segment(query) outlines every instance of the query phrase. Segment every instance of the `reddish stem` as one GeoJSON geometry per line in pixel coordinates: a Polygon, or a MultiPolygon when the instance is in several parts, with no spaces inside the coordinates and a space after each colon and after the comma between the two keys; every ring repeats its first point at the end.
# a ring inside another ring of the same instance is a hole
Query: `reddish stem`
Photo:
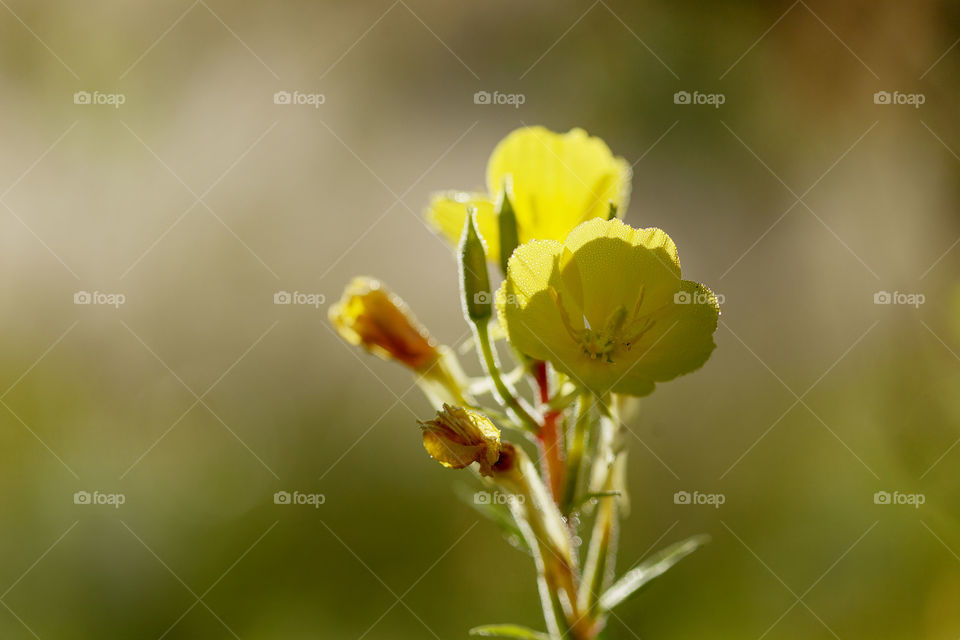
{"type": "MultiPolygon", "coordinates": [[[[544,414],[544,420],[537,435],[541,464],[547,483],[551,490],[555,501],[559,502],[562,498],[565,479],[565,467],[563,455],[562,435],[558,427],[558,422],[562,414],[555,410],[546,410],[544,414]]],[[[548,404],[550,397],[549,381],[547,366],[545,362],[540,361],[533,364],[533,373],[539,389],[539,397],[541,404],[548,404]]]]}
{"type": "Polygon", "coordinates": [[[539,399],[542,404],[549,402],[549,382],[547,372],[547,364],[543,361],[538,361],[533,364],[533,372],[539,391],[539,399]]]}

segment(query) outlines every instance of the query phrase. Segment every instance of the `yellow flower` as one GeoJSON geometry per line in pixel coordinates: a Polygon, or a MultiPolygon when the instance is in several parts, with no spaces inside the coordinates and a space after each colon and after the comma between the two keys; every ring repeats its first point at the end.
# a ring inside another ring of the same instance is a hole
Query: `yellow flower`
{"type": "Polygon", "coordinates": [[[425,422],[420,422],[424,446],[429,455],[446,467],[456,469],[462,469],[475,462],[479,463],[481,475],[492,476],[492,468],[500,458],[501,449],[500,432],[492,422],[481,413],[460,407],[445,404],[435,419],[425,422]]]}
{"type": "Polygon", "coordinates": [[[577,128],[562,135],[538,126],[514,130],[496,146],[488,162],[486,175],[487,193],[453,191],[434,194],[426,215],[429,222],[440,231],[455,245],[463,229],[467,204],[476,207],[479,230],[486,243],[488,259],[499,260],[499,239],[496,204],[503,196],[507,180],[511,183],[510,199],[515,212],[520,244],[535,239],[562,240],[577,225],[592,218],[608,218],[612,203],[621,215],[627,207],[630,191],[631,167],[623,158],[615,157],[603,141],[577,128]]]}
{"type": "Polygon", "coordinates": [[[507,277],[497,294],[498,313],[513,346],[529,357],[552,362],[556,368],[570,376],[572,380],[600,395],[610,392],[641,396],[652,393],[656,382],[668,380],[701,367],[715,348],[712,336],[717,327],[719,308],[715,295],[703,285],[682,279],[675,243],[660,229],[634,229],[617,220],[595,219],[577,226],[562,243],[542,240],[520,245],[509,260],[507,277]]]}
{"type": "Polygon", "coordinates": [[[386,360],[395,359],[411,368],[422,372],[431,367],[437,361],[439,354],[433,340],[424,327],[420,325],[403,300],[389,291],[377,280],[366,277],[357,277],[352,280],[345,290],[342,299],[329,310],[329,318],[341,337],[349,343],[358,346],[386,360]]]}

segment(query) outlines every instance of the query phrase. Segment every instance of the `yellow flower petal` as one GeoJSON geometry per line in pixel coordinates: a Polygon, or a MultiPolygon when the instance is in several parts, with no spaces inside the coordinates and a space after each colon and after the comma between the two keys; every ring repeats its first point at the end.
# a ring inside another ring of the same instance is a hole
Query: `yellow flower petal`
{"type": "Polygon", "coordinates": [[[426,215],[427,222],[441,232],[452,245],[456,246],[463,231],[468,206],[474,206],[477,211],[478,232],[484,239],[488,259],[495,260],[499,257],[499,235],[495,204],[486,194],[452,191],[433,194],[426,215]]]}
{"type": "Polygon", "coordinates": [[[614,157],[608,146],[599,138],[589,136],[584,130],[577,128],[563,134],[553,132],[543,127],[537,126],[515,130],[497,145],[487,166],[487,189],[494,200],[503,191],[505,178],[511,175],[514,206],[522,243],[532,239],[549,239],[561,241],[579,223],[594,217],[608,218],[610,202],[622,213],[626,210],[630,191],[631,168],[623,158],[614,157]]]}
{"type": "Polygon", "coordinates": [[[566,250],[576,256],[564,277],[572,284],[578,280],[582,288],[583,310],[590,325],[595,328],[601,327],[618,306],[623,305],[628,311],[632,311],[642,295],[641,311],[651,310],[666,304],[679,285],[681,271],[676,248],[669,236],[660,229],[634,229],[618,220],[593,219],[579,226],[570,233],[565,242],[566,250]]]}
{"type": "Polygon", "coordinates": [[[669,305],[655,314],[657,323],[642,342],[634,347],[641,350],[638,359],[625,373],[623,379],[618,382],[618,387],[627,388],[650,381],[663,382],[699,368],[706,362],[715,347],[712,336],[717,328],[719,309],[714,293],[702,284],[690,281],[682,281],[681,288],[669,305]]]}
{"type": "Polygon", "coordinates": [[[508,267],[509,278],[504,281],[497,293],[497,308],[501,326],[508,328],[510,340],[516,344],[524,344],[524,354],[539,360],[553,360],[563,357],[573,357],[577,352],[573,343],[569,341],[567,331],[561,317],[556,311],[555,295],[573,297],[567,290],[560,276],[559,264],[563,254],[563,245],[557,242],[541,240],[529,242],[517,248],[509,260],[508,267]]]}

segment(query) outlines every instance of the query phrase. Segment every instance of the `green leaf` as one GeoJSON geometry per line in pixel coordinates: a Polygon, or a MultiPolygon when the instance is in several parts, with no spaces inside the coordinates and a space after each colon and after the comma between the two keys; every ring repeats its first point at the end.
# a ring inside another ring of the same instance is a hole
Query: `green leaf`
{"type": "Polygon", "coordinates": [[[599,605],[603,610],[609,610],[618,605],[637,592],[653,579],[661,575],[682,559],[709,541],[709,535],[697,535],[674,544],[658,552],[646,561],[628,572],[607,590],[600,598],[599,605]]]}
{"type": "Polygon", "coordinates": [[[523,640],[550,640],[547,634],[517,625],[509,624],[496,624],[476,627],[470,630],[469,634],[473,636],[490,637],[511,638],[523,640]]]}

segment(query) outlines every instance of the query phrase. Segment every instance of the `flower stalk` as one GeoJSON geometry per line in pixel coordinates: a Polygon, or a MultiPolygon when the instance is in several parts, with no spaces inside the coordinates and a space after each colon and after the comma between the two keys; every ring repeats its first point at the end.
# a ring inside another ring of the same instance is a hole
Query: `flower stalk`
{"type": "Polygon", "coordinates": [[[610,417],[600,418],[600,434],[597,446],[597,465],[599,485],[591,488],[598,497],[594,523],[584,565],[583,580],[585,586],[580,591],[579,607],[593,616],[597,614],[596,607],[601,593],[609,586],[613,576],[619,529],[619,512],[621,496],[617,482],[618,465],[625,461],[626,452],[620,446],[618,413],[612,408],[610,417]]]}
{"type": "Polygon", "coordinates": [[[577,414],[574,424],[573,431],[567,453],[566,478],[562,502],[564,513],[569,513],[575,502],[581,473],[581,468],[584,464],[584,455],[587,444],[590,421],[590,415],[593,398],[590,393],[584,392],[579,396],[577,414]]]}
{"type": "Polygon", "coordinates": [[[540,431],[540,423],[524,405],[513,390],[507,385],[501,373],[497,356],[490,338],[488,322],[480,320],[473,323],[473,328],[478,350],[486,373],[493,383],[499,400],[508,411],[520,427],[534,434],[540,431]]]}

